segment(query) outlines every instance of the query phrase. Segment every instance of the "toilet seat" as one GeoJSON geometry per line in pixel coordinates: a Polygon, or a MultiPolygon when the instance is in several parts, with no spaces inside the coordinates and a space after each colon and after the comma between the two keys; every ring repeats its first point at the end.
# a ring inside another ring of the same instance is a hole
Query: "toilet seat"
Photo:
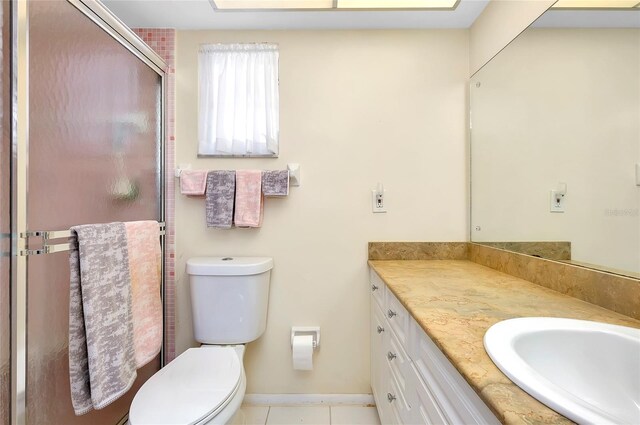
{"type": "Polygon", "coordinates": [[[144,425],[148,424],[161,425],[196,425],[212,418],[229,403],[240,387],[242,371],[242,365],[234,348],[230,346],[209,346],[189,349],[150,378],[137,393],[132,403],[129,416],[130,425],[144,425]]]}

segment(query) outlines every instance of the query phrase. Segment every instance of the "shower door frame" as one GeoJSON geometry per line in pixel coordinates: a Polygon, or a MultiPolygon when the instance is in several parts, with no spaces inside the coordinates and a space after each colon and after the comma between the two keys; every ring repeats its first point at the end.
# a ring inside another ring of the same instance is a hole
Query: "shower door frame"
{"type": "MultiPolygon", "coordinates": [[[[28,0],[13,0],[5,2],[10,7],[11,19],[11,166],[10,174],[11,198],[11,285],[10,289],[11,313],[11,425],[26,425],[27,337],[27,274],[28,256],[21,254],[26,248],[26,239],[20,236],[29,230],[64,230],[62,229],[29,229],[27,218],[27,202],[29,155],[29,41],[28,0]]],[[[146,44],[118,18],[97,0],[66,0],[124,47],[158,74],[160,78],[160,114],[158,164],[159,173],[157,177],[160,222],[165,222],[165,189],[166,163],[165,153],[166,135],[165,122],[166,78],[167,66],[164,60],[146,44]]],[[[161,294],[163,307],[163,322],[166,316],[164,302],[165,274],[165,236],[161,234],[162,264],[161,294]]],[[[163,340],[160,356],[160,366],[164,367],[165,361],[164,351],[166,335],[163,334],[163,340]]]]}

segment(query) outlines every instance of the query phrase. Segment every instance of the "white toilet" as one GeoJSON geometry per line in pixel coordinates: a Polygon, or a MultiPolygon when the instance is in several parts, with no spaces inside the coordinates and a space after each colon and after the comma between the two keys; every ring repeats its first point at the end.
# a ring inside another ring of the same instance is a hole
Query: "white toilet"
{"type": "Polygon", "coordinates": [[[187,260],[187,271],[189,275],[195,339],[204,345],[186,351],[150,378],[137,393],[130,408],[129,421],[130,425],[163,425],[244,424],[244,419],[240,408],[246,389],[246,378],[243,365],[244,344],[255,340],[263,334],[266,326],[270,276],[274,260],[263,257],[200,257],[187,260]]]}

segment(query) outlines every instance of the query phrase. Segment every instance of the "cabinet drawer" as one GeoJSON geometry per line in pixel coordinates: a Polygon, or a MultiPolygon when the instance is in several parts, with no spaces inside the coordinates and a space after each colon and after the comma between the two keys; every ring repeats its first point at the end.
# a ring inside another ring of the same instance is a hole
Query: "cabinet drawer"
{"type": "Polygon", "coordinates": [[[402,304],[397,299],[391,291],[387,289],[387,302],[385,311],[390,325],[397,336],[400,343],[403,347],[408,347],[409,338],[408,337],[411,318],[409,314],[402,304]]]}
{"type": "Polygon", "coordinates": [[[461,375],[418,324],[412,319],[411,330],[412,346],[410,355],[418,375],[423,381],[433,398],[437,400],[437,404],[448,423],[457,424],[500,424],[498,420],[461,375]]]}
{"type": "Polygon", "coordinates": [[[405,349],[399,341],[393,330],[391,330],[387,336],[387,350],[384,354],[384,357],[392,376],[395,380],[401,393],[405,394],[409,386],[409,378],[411,371],[411,361],[405,350],[405,349]]]}
{"type": "Polygon", "coordinates": [[[382,400],[382,404],[387,403],[390,407],[389,419],[391,420],[393,425],[406,424],[410,422],[410,407],[407,401],[405,393],[400,388],[392,373],[391,372],[386,386],[388,389],[386,394],[382,394],[383,399],[386,398],[386,400],[382,400]]]}
{"type": "Polygon", "coordinates": [[[399,409],[397,404],[392,403],[389,410],[390,421],[390,425],[408,424],[406,423],[408,423],[406,419],[404,418],[402,414],[401,409],[399,409]]]}
{"type": "MultiPolygon", "coordinates": [[[[377,379],[377,383],[374,384],[373,378],[372,376],[371,388],[378,412],[378,415],[382,424],[387,424],[392,422],[391,417],[391,407],[387,401],[387,391],[385,383],[389,380],[389,371],[384,363],[379,363],[376,373],[377,379]]],[[[373,358],[372,360],[372,369],[373,367],[373,358]]]]}
{"type": "Polygon", "coordinates": [[[392,406],[387,402],[387,383],[390,378],[388,369],[384,363],[380,363],[377,373],[378,381],[377,385],[372,385],[372,392],[374,397],[376,408],[377,409],[381,424],[392,424],[397,425],[393,418],[392,406]]]}
{"type": "Polygon", "coordinates": [[[372,296],[383,310],[386,306],[386,301],[385,296],[387,291],[385,283],[382,280],[373,269],[369,268],[370,280],[369,278],[370,286],[370,291],[372,296]]]}
{"type": "Polygon", "coordinates": [[[388,349],[388,336],[390,332],[383,311],[372,296],[371,301],[371,321],[370,325],[371,353],[371,385],[374,390],[378,390],[385,380],[382,376],[382,370],[387,369],[385,354],[388,349]]]}

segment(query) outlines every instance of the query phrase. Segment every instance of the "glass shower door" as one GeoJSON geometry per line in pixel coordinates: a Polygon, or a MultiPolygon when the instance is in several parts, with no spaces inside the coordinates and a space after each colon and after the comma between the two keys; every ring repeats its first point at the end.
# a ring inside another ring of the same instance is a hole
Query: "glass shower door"
{"type": "MultiPolygon", "coordinates": [[[[162,81],[161,76],[66,0],[29,1],[29,144],[27,222],[29,230],[64,230],[79,224],[137,220],[161,220],[160,172],[161,168],[161,109],[162,81]]],[[[126,395],[104,409],[76,417],[71,406],[68,365],[69,272],[68,252],[27,256],[27,371],[26,412],[27,424],[115,424],[125,416],[135,392],[161,366],[159,357],[138,371],[138,380],[126,395]]]]}
{"type": "Polygon", "coordinates": [[[5,1],[0,1],[0,48],[2,49],[0,57],[0,127],[1,131],[0,152],[0,424],[8,424],[10,420],[10,372],[11,368],[10,359],[10,308],[11,304],[10,293],[10,235],[11,231],[10,210],[10,203],[11,189],[10,182],[11,140],[10,119],[11,115],[10,78],[11,39],[10,34],[10,19],[11,15],[9,3],[5,1]]]}

